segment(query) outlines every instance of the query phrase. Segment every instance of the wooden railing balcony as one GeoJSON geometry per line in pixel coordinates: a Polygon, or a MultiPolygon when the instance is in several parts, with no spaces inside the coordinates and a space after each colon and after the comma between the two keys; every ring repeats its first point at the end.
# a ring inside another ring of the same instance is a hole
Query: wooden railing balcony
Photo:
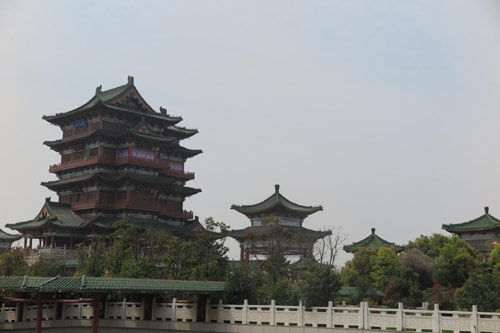
{"type": "Polygon", "coordinates": [[[68,169],[86,166],[96,163],[102,163],[110,165],[116,165],[131,164],[154,168],[159,168],[161,172],[166,173],[167,175],[184,179],[191,180],[195,178],[195,174],[192,172],[186,172],[182,170],[172,169],[169,163],[161,160],[153,160],[129,156],[115,159],[113,158],[98,156],[94,156],[85,158],[56,164],[49,166],[49,172],[54,173],[68,169]]]}
{"type": "Polygon", "coordinates": [[[106,158],[99,156],[93,156],[85,158],[56,164],[50,166],[49,168],[49,172],[54,173],[71,168],[74,168],[81,167],[97,163],[114,164],[114,159],[106,158]]]}
{"type": "Polygon", "coordinates": [[[94,201],[83,201],[70,203],[73,210],[78,210],[99,208],[106,209],[131,209],[138,210],[151,211],[166,215],[171,217],[185,219],[193,219],[193,212],[184,210],[179,211],[165,206],[156,204],[153,202],[144,202],[131,200],[129,201],[124,200],[118,201],[111,201],[101,200],[97,201],[93,200],[94,201]]]}

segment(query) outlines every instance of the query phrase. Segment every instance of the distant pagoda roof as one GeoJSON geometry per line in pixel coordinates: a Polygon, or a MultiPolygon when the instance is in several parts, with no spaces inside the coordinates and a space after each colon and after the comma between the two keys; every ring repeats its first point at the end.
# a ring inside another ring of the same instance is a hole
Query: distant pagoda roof
{"type": "Polygon", "coordinates": [[[352,243],[351,245],[347,245],[343,247],[344,251],[351,253],[355,252],[361,248],[370,248],[377,249],[385,247],[389,247],[393,248],[398,253],[404,250],[404,246],[399,246],[393,243],[387,241],[379,237],[375,232],[375,228],[372,228],[369,236],[358,242],[352,243]]]}
{"type": "Polygon", "coordinates": [[[34,219],[27,221],[5,225],[8,228],[19,231],[35,229],[47,226],[50,226],[66,228],[82,228],[86,226],[88,222],[86,221],[72,210],[69,204],[54,202],[50,201],[50,198],[47,198],[39,214],[34,219]]]}
{"type": "Polygon", "coordinates": [[[188,129],[186,128],[173,125],[174,126],[171,126],[167,127],[165,131],[167,135],[171,134],[181,139],[185,139],[190,137],[198,133],[198,129],[188,129]]]}
{"type": "Polygon", "coordinates": [[[294,239],[297,237],[303,237],[308,239],[313,240],[319,239],[331,234],[331,230],[323,231],[317,231],[309,229],[302,227],[284,226],[278,225],[265,225],[261,226],[251,226],[244,229],[234,230],[228,231],[228,236],[229,236],[238,240],[243,240],[248,239],[254,237],[264,237],[273,234],[275,230],[279,229],[290,238],[294,239]]]}
{"type": "Polygon", "coordinates": [[[15,234],[17,235],[7,233],[2,230],[0,230],[0,241],[4,241],[13,242],[18,240],[22,238],[22,235],[18,234],[15,234]]]}
{"type": "Polygon", "coordinates": [[[489,207],[484,207],[485,212],[486,213],[477,218],[467,222],[455,224],[443,224],[442,227],[445,230],[451,233],[471,232],[478,231],[486,231],[496,229],[500,229],[500,220],[489,214],[489,207]]]}
{"type": "Polygon", "coordinates": [[[280,186],[277,184],[275,187],[275,192],[269,197],[263,201],[259,203],[252,205],[232,205],[231,208],[245,215],[250,214],[257,214],[262,213],[269,212],[275,209],[282,208],[291,212],[305,217],[318,211],[322,211],[323,210],[322,206],[305,206],[297,204],[289,200],[282,195],[279,191],[280,186]]]}
{"type": "Polygon", "coordinates": [[[61,121],[74,115],[78,115],[82,111],[89,110],[97,106],[101,106],[115,111],[138,115],[150,118],[154,118],[165,121],[172,125],[182,121],[182,117],[174,117],[167,114],[165,109],[160,107],[160,113],[156,112],[142,97],[135,86],[133,77],[129,75],[127,84],[103,91],[101,86],[97,87],[95,95],[87,102],[81,106],[73,110],[66,112],[53,115],[46,115],[42,118],[55,125],[61,125],[61,121]],[[138,102],[138,105],[131,105],[119,104],[118,102],[131,93],[133,93],[138,102]]]}

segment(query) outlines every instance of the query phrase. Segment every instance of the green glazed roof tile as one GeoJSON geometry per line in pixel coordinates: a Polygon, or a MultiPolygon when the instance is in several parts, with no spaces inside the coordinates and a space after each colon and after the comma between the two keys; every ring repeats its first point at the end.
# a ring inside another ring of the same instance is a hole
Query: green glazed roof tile
{"type": "Polygon", "coordinates": [[[372,233],[369,236],[358,242],[352,243],[351,245],[347,245],[343,247],[344,251],[351,253],[355,252],[361,248],[370,248],[377,249],[385,247],[390,247],[395,248],[396,252],[400,252],[404,250],[404,246],[399,246],[393,243],[387,241],[381,238],[375,234],[375,228],[371,228],[372,233]]]}
{"type": "Polygon", "coordinates": [[[315,213],[315,212],[323,210],[322,206],[305,206],[297,204],[289,200],[279,193],[279,185],[275,185],[275,192],[269,197],[263,201],[259,203],[252,205],[232,205],[231,208],[243,214],[256,214],[266,212],[279,207],[283,208],[292,212],[298,214],[305,216],[315,213]]]}
{"type": "Polygon", "coordinates": [[[442,227],[445,230],[453,233],[454,232],[482,231],[500,228],[500,220],[489,214],[489,208],[485,206],[485,214],[484,214],[477,218],[467,222],[455,224],[443,224],[442,227]]]}
{"type": "Polygon", "coordinates": [[[11,290],[16,291],[64,292],[111,292],[149,293],[180,292],[207,293],[224,291],[225,286],[224,282],[212,281],[191,281],[148,279],[105,278],[81,276],[77,277],[25,277],[0,277],[0,290],[5,291],[11,290]]]}

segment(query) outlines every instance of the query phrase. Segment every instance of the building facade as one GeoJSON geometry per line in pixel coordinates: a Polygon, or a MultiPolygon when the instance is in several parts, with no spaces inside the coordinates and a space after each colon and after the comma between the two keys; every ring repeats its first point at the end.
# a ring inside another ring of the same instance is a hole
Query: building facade
{"type": "Polygon", "coordinates": [[[60,162],[49,167],[49,171],[56,176],[56,180],[43,182],[42,185],[55,192],[58,197],[57,203],[47,199],[35,218],[28,221],[6,225],[11,229],[18,230],[25,239],[25,247],[31,247],[33,239],[37,239],[41,250],[55,254],[55,249],[68,254],[76,244],[105,235],[113,230],[113,223],[125,219],[138,229],[161,229],[184,235],[203,228],[191,212],[184,209],[185,199],[201,191],[185,184],[194,178],[194,173],[185,170],[185,162],[203,151],[184,148],[181,141],[194,135],[199,131],[178,126],[182,118],[169,115],[162,106],[157,113],[143,98],[135,86],[133,77],[129,77],[127,84],[105,91],[99,85],[94,95],[87,103],[71,111],[42,117],[47,121],[61,129],[62,138],[43,143],[59,154],[60,162]]]}
{"type": "Polygon", "coordinates": [[[489,214],[489,207],[484,207],[484,214],[473,220],[461,223],[453,224],[443,224],[442,228],[447,231],[458,236],[467,242],[477,250],[481,255],[485,262],[488,258],[490,252],[496,244],[500,243],[500,220],[489,214]]]}
{"type": "Polygon", "coordinates": [[[315,241],[332,233],[329,231],[317,231],[309,229],[303,227],[303,223],[306,217],[324,209],[320,206],[305,206],[294,203],[283,196],[279,191],[279,185],[275,185],[275,192],[269,197],[263,201],[253,205],[232,205],[231,208],[244,215],[249,218],[251,225],[244,229],[230,231],[228,235],[236,239],[240,245],[240,260],[248,263],[250,255],[260,255],[267,256],[272,251],[276,249],[287,255],[297,256],[309,258],[313,257],[313,248],[315,241]]]}

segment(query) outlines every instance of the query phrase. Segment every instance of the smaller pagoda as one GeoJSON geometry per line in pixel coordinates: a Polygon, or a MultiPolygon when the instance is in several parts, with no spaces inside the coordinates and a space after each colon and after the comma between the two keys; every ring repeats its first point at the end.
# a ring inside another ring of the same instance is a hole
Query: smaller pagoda
{"type": "Polygon", "coordinates": [[[387,241],[378,236],[375,232],[376,230],[375,228],[371,228],[371,234],[367,237],[359,241],[343,247],[344,251],[350,253],[354,253],[361,248],[367,248],[378,249],[386,247],[392,248],[398,253],[404,250],[404,246],[399,246],[393,243],[387,241]]]}
{"type": "Polygon", "coordinates": [[[2,253],[11,249],[12,243],[22,238],[22,235],[15,235],[7,233],[1,230],[0,231],[0,253],[2,253]]]}
{"type": "Polygon", "coordinates": [[[496,244],[500,243],[500,220],[489,214],[489,207],[484,207],[484,214],[470,221],[456,224],[443,224],[441,228],[451,233],[455,234],[475,248],[482,256],[483,260],[487,260],[490,252],[496,244]]]}
{"type": "Polygon", "coordinates": [[[279,191],[279,185],[275,185],[275,192],[265,200],[259,203],[251,205],[232,205],[231,208],[247,216],[250,220],[251,226],[244,229],[230,231],[228,235],[236,239],[240,245],[240,260],[248,263],[250,255],[259,255],[268,256],[275,246],[279,247],[284,255],[300,256],[302,258],[311,258],[313,255],[313,247],[315,242],[320,239],[332,233],[329,231],[317,231],[309,229],[303,227],[303,223],[306,217],[312,214],[323,210],[322,206],[305,206],[294,203],[283,196],[279,191]]]}

